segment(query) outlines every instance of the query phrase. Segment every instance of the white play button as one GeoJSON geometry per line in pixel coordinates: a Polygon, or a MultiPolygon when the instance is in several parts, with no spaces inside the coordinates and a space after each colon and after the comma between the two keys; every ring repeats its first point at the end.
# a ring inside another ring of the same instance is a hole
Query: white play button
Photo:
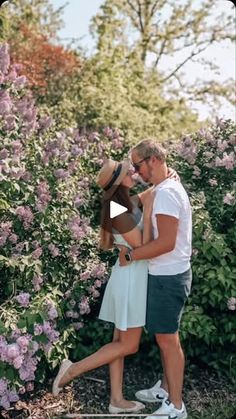
{"type": "Polygon", "coordinates": [[[110,204],[110,218],[113,218],[129,210],[125,207],[113,201],[111,201],[110,204]]]}

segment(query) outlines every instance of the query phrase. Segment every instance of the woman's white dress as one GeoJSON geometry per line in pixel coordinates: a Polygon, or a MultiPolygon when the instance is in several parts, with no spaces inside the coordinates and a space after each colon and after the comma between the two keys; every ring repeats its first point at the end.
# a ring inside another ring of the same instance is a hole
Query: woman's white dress
{"type": "MultiPolygon", "coordinates": [[[[111,275],[107,284],[102,303],[99,315],[99,319],[106,321],[113,322],[116,328],[123,331],[127,330],[127,328],[140,327],[145,325],[146,319],[147,280],[148,280],[148,262],[143,260],[138,261],[134,261],[130,264],[123,267],[119,266],[119,257],[112,269],[111,275]]],[[[121,234],[114,232],[114,244],[123,244],[130,248],[131,247],[125,240],[121,234]]],[[[133,212],[134,218],[138,217],[140,220],[139,208],[135,208],[133,212]]],[[[137,226],[142,230],[143,226],[142,217],[137,226]]]]}

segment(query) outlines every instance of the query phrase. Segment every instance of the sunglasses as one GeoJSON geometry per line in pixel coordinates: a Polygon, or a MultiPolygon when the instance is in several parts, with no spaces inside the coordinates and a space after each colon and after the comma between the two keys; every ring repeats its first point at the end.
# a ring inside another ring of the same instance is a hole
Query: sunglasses
{"type": "Polygon", "coordinates": [[[149,160],[151,156],[150,156],[143,158],[143,159],[136,163],[132,163],[132,164],[134,168],[135,172],[139,172],[142,162],[149,160]]]}

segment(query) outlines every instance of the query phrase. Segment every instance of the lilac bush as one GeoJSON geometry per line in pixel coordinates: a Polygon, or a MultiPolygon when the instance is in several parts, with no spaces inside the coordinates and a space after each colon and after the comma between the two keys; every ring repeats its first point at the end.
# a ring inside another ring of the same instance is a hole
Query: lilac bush
{"type": "Polygon", "coordinates": [[[188,190],[193,206],[193,253],[192,257],[193,271],[193,290],[184,317],[182,333],[183,337],[186,341],[187,353],[200,359],[216,368],[227,373],[235,379],[235,355],[231,350],[236,341],[236,321],[235,316],[236,286],[236,181],[236,127],[232,121],[217,118],[215,124],[207,128],[203,128],[194,134],[185,136],[173,147],[172,154],[174,164],[188,190]]]}
{"type": "Polygon", "coordinates": [[[101,165],[105,156],[119,154],[119,148],[123,140],[118,130],[105,129],[101,132],[85,133],[76,128],[69,127],[59,132],[54,122],[44,107],[44,113],[37,108],[24,76],[20,75],[20,65],[11,66],[8,45],[3,43],[0,47],[0,178],[1,182],[0,203],[0,264],[1,268],[0,323],[0,407],[9,408],[11,402],[18,400],[19,395],[32,390],[35,382],[42,382],[44,378],[44,366],[48,361],[53,367],[57,365],[71,347],[70,340],[75,346],[79,330],[84,327],[87,319],[100,295],[100,290],[107,277],[107,264],[100,261],[97,248],[98,236],[98,224],[95,229],[92,217],[93,213],[93,198],[90,187],[96,191],[94,180],[95,174],[101,165]]]}

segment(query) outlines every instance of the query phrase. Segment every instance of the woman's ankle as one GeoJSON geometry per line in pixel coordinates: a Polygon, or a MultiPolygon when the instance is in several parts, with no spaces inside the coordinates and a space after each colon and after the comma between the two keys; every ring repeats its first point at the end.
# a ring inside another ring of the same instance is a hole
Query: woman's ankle
{"type": "Polygon", "coordinates": [[[110,402],[112,405],[116,405],[122,402],[124,399],[123,395],[118,395],[120,396],[115,395],[117,396],[111,396],[110,398],[110,402]]]}

